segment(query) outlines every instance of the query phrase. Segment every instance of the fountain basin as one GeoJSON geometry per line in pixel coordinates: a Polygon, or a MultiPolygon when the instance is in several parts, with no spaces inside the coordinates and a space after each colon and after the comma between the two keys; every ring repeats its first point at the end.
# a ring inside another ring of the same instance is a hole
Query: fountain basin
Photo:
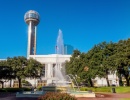
{"type": "Polygon", "coordinates": [[[63,92],[67,92],[67,88],[69,87],[66,86],[43,86],[42,89],[42,91],[47,92],[58,92],[62,91],[63,92]]]}
{"type": "Polygon", "coordinates": [[[47,92],[56,92],[60,90],[62,92],[67,93],[76,97],[95,97],[95,93],[94,92],[82,91],[69,91],[68,93],[66,85],[65,87],[61,86],[63,87],[51,86],[43,86],[42,89],[42,91],[37,91],[23,92],[18,92],[16,93],[16,97],[34,97],[38,98],[38,97],[43,95],[47,92]]]}
{"type": "Polygon", "coordinates": [[[45,94],[45,92],[43,91],[37,91],[31,92],[33,91],[29,91],[27,92],[18,92],[16,93],[16,97],[34,97],[32,98],[36,97],[36,98],[40,96],[45,94]]]}
{"type": "Polygon", "coordinates": [[[69,94],[74,96],[77,97],[95,97],[95,93],[93,92],[89,93],[91,92],[85,91],[76,91],[74,92],[70,92],[69,94]]]}

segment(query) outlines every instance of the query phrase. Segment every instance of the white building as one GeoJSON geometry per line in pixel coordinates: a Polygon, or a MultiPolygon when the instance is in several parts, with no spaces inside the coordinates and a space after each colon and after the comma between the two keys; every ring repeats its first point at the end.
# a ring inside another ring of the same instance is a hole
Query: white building
{"type": "MultiPolygon", "coordinates": [[[[110,85],[111,86],[115,85],[113,86],[119,86],[118,78],[116,74],[116,70],[115,73],[113,73],[109,72],[108,76],[108,80],[110,85]]],[[[102,78],[96,77],[97,78],[93,79],[94,86],[100,87],[101,86],[107,86],[107,82],[106,78],[102,78]]]]}
{"type": "MultiPolygon", "coordinates": [[[[39,86],[42,86],[52,84],[55,79],[56,81],[56,79],[54,75],[54,69],[56,65],[57,65],[57,66],[59,70],[64,67],[64,65],[65,61],[69,61],[71,56],[72,55],[65,55],[56,54],[52,54],[48,55],[30,55],[29,58],[32,58],[40,62],[45,65],[44,67],[45,69],[44,70],[46,71],[42,72],[46,74],[42,77],[37,79],[28,78],[24,79],[32,84],[32,86],[37,86],[35,87],[39,86]]],[[[18,80],[16,79],[17,80],[12,80],[11,82],[12,86],[10,87],[18,87],[18,80]]],[[[10,81],[8,81],[4,83],[4,87],[9,87],[10,85],[10,81]]]]}
{"type": "MultiPolygon", "coordinates": [[[[49,55],[30,55],[29,58],[32,58],[42,63],[43,64],[45,64],[45,73],[44,77],[41,78],[41,79],[46,81],[46,85],[51,84],[53,80],[55,80],[54,72],[54,68],[57,67],[58,67],[58,68],[60,71],[62,67],[63,69],[65,61],[69,61],[71,56],[72,55],[65,55],[55,54],[51,54],[49,55]]],[[[31,83],[33,83],[34,80],[27,80],[31,83]]]]}

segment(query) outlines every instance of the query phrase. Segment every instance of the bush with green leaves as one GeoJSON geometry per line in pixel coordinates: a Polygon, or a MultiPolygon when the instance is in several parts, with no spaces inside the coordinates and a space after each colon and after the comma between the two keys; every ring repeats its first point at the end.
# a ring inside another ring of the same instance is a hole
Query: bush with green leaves
{"type": "Polygon", "coordinates": [[[77,98],[73,96],[71,96],[71,95],[67,93],[53,92],[47,92],[46,94],[38,98],[38,100],[77,100],[77,98]]]}
{"type": "Polygon", "coordinates": [[[42,86],[38,86],[37,89],[37,90],[41,91],[42,90],[42,86]]]}
{"type": "Polygon", "coordinates": [[[1,87],[0,92],[19,92],[26,91],[30,91],[32,89],[28,88],[4,88],[2,89],[1,87]]]}
{"type": "Polygon", "coordinates": [[[86,87],[82,87],[81,86],[80,91],[88,91],[88,88],[86,87]]]}
{"type": "Polygon", "coordinates": [[[81,86],[80,91],[87,91],[100,92],[111,92],[112,87],[82,87],[81,86]]]}

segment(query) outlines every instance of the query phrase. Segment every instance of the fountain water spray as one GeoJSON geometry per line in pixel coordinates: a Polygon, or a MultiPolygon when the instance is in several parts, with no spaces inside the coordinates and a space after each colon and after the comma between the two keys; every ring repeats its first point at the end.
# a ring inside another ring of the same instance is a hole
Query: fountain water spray
{"type": "Polygon", "coordinates": [[[58,34],[57,40],[56,43],[57,41],[56,46],[56,55],[57,53],[56,59],[56,63],[54,71],[55,69],[55,76],[57,83],[56,81],[56,85],[58,85],[58,83],[63,83],[61,84],[65,86],[66,85],[65,82],[65,78],[62,72],[61,71],[61,66],[59,62],[60,60],[58,56],[60,55],[58,54],[64,54],[64,48],[63,37],[61,29],[59,29],[58,34]]]}
{"type": "Polygon", "coordinates": [[[61,29],[59,29],[57,40],[56,47],[56,53],[59,54],[64,54],[64,46],[63,37],[61,29]]]}
{"type": "Polygon", "coordinates": [[[66,75],[65,70],[65,66],[61,65],[59,57],[61,54],[64,54],[64,48],[63,37],[61,29],[59,29],[57,40],[56,53],[56,64],[54,68],[55,74],[55,85],[58,86],[62,86],[62,87],[66,86],[67,87],[69,82],[70,84],[71,82],[73,90],[75,91],[75,87],[74,89],[72,78],[73,79],[75,83],[78,88],[78,91],[80,91],[78,84],[75,78],[72,74],[66,75]],[[68,81],[66,78],[67,76],[69,79],[68,81]]]}
{"type": "Polygon", "coordinates": [[[79,92],[80,90],[80,89],[77,81],[75,77],[73,76],[75,75],[69,74],[67,75],[70,76],[73,78],[78,89],[79,92]]]}

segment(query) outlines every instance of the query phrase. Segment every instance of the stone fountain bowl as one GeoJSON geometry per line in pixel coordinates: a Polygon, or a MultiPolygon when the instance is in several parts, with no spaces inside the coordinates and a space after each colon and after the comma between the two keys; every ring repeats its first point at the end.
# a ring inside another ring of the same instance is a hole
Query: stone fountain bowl
{"type": "Polygon", "coordinates": [[[74,92],[70,92],[70,95],[72,95],[76,97],[95,97],[95,93],[94,92],[82,91],[76,91],[74,92]]]}
{"type": "Polygon", "coordinates": [[[42,91],[47,92],[66,92],[68,87],[66,86],[43,86],[42,89],[42,91]]]}
{"type": "Polygon", "coordinates": [[[60,92],[64,92],[67,93],[76,97],[95,97],[95,93],[94,92],[84,91],[68,91],[68,87],[66,86],[43,86],[42,90],[43,88],[43,92],[58,92],[56,91],[60,92]]]}

